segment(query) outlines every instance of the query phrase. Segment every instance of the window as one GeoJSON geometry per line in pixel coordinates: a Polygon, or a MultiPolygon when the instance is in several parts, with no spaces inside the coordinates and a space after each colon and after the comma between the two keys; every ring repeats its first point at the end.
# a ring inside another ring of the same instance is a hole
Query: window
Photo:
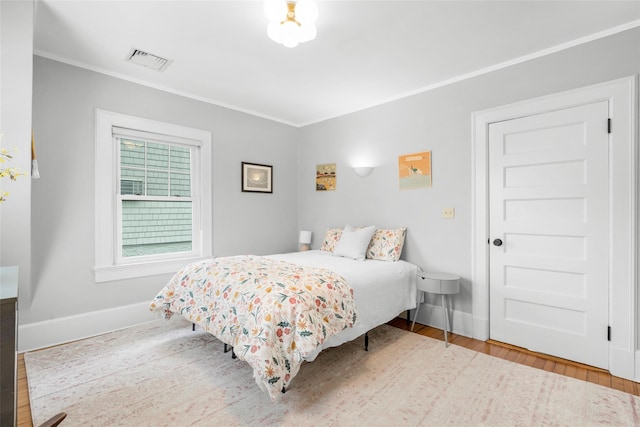
{"type": "Polygon", "coordinates": [[[174,272],[190,261],[212,256],[211,171],[211,134],[205,131],[97,110],[96,166],[96,278],[98,282],[174,272]]]}
{"type": "Polygon", "coordinates": [[[119,234],[118,259],[165,254],[182,253],[190,253],[197,242],[197,234],[194,229],[191,191],[192,173],[191,160],[198,156],[197,147],[159,142],[146,138],[129,136],[130,132],[125,129],[114,129],[115,142],[119,149],[119,194],[117,198],[117,218],[119,234]]]}

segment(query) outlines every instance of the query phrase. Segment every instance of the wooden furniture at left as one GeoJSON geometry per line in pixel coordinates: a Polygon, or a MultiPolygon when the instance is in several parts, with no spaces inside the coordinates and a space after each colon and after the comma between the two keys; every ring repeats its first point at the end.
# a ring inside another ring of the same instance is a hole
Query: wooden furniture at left
{"type": "Polygon", "coordinates": [[[64,412],[62,412],[55,415],[48,420],[44,423],[39,425],[39,427],[55,427],[59,425],[66,417],[68,415],[64,412]]]}
{"type": "Polygon", "coordinates": [[[14,426],[16,422],[16,389],[17,367],[17,303],[18,281],[18,266],[0,267],[0,426],[14,426]]]}

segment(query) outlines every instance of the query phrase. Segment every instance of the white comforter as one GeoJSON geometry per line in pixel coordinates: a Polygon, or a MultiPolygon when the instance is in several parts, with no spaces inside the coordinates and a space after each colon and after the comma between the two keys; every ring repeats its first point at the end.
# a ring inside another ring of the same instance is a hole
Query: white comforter
{"type": "Polygon", "coordinates": [[[268,256],[268,258],[287,261],[298,264],[326,268],[342,276],[353,290],[358,316],[357,320],[355,325],[328,339],[317,351],[306,356],[305,360],[310,361],[314,360],[323,349],[337,346],[361,336],[373,328],[389,321],[405,310],[416,308],[416,283],[419,267],[415,265],[402,260],[393,262],[373,260],[357,261],[346,258],[334,256],[331,252],[316,250],[310,251],[282,254],[268,256]]]}

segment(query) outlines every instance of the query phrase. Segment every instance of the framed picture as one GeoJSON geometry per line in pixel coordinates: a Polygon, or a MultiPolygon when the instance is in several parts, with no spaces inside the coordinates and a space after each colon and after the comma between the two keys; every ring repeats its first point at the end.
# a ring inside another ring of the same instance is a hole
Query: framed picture
{"type": "Polygon", "coordinates": [[[272,193],[272,166],[268,165],[257,164],[242,162],[242,192],[249,192],[272,193]]]}
{"type": "Polygon", "coordinates": [[[400,156],[398,160],[399,172],[399,185],[400,189],[408,189],[431,188],[432,184],[431,163],[431,150],[423,152],[400,156]]]}
{"type": "Polygon", "coordinates": [[[335,163],[331,164],[324,164],[316,165],[316,191],[336,191],[336,181],[337,177],[336,172],[336,164],[335,163]]]}

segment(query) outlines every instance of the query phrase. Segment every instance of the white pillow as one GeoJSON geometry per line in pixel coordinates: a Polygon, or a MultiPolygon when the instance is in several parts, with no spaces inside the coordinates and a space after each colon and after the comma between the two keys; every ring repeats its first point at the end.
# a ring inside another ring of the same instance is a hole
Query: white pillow
{"type": "Polygon", "coordinates": [[[370,226],[356,229],[349,225],[346,225],[339,240],[334,249],[333,255],[340,256],[360,261],[365,259],[366,252],[372,237],[376,230],[376,226],[370,226]]]}

